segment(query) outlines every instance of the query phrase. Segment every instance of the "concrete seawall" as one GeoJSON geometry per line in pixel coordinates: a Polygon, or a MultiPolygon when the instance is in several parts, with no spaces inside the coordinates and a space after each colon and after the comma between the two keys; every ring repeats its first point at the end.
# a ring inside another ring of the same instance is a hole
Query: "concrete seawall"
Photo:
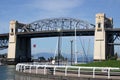
{"type": "MultiPolygon", "coordinates": [[[[45,74],[23,73],[23,72],[18,72],[16,71],[16,74],[15,74],[15,80],[115,80],[115,79],[101,79],[101,78],[89,78],[89,77],[72,77],[72,76],[57,76],[57,75],[50,75],[49,73],[48,75],[44,75],[45,74]]],[[[116,80],[117,80],[117,79],[116,80]]],[[[119,80],[119,79],[118,79],[119,80]]]]}
{"type": "Polygon", "coordinates": [[[22,64],[17,64],[16,67],[16,72],[17,70],[16,74],[17,73],[15,77],[17,77],[16,80],[120,80],[120,68],[113,68],[103,67],[105,68],[101,67],[86,67],[70,66],[63,66],[47,65],[30,64],[26,64],[20,63],[22,64]],[[24,78],[26,79],[23,79],[24,78]]]}

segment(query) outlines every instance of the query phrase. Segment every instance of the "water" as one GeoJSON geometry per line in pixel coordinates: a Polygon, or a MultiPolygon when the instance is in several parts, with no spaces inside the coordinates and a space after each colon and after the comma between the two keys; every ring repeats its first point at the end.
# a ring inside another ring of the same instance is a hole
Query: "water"
{"type": "Polygon", "coordinates": [[[24,75],[20,74],[22,75],[16,73],[15,70],[15,65],[3,65],[5,66],[0,66],[0,80],[41,80],[37,77],[34,77],[29,75],[29,76],[24,75]]]}
{"type": "Polygon", "coordinates": [[[14,80],[15,76],[15,65],[7,65],[3,66],[0,66],[0,80],[14,80]]]}

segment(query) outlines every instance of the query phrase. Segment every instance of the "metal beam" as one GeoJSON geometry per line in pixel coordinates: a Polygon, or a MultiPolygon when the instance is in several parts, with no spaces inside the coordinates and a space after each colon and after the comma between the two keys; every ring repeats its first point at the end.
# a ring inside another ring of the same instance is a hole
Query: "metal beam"
{"type": "Polygon", "coordinates": [[[120,45],[120,43],[107,43],[110,45],[120,45]]]}

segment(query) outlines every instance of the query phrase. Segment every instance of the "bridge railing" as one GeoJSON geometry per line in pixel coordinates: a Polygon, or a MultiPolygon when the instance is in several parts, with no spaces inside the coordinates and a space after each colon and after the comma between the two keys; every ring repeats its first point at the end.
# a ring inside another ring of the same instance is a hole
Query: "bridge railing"
{"type": "Polygon", "coordinates": [[[104,77],[109,79],[113,76],[118,76],[118,74],[120,78],[120,68],[104,67],[90,67],[74,66],[68,66],[62,65],[64,66],[60,65],[59,66],[57,65],[44,65],[40,64],[26,63],[20,63],[16,65],[16,71],[20,72],[29,73],[42,74],[47,75],[49,74],[61,76],[66,76],[81,77],[87,77],[85,76],[94,78],[99,77],[97,78],[102,77],[102,78],[104,77]]]}

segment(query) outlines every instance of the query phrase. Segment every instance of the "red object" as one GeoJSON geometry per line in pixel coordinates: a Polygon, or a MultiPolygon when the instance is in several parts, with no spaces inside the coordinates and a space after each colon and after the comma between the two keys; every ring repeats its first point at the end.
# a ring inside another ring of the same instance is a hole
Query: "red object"
{"type": "Polygon", "coordinates": [[[36,45],[36,44],[34,44],[33,46],[35,49],[36,45]]]}

